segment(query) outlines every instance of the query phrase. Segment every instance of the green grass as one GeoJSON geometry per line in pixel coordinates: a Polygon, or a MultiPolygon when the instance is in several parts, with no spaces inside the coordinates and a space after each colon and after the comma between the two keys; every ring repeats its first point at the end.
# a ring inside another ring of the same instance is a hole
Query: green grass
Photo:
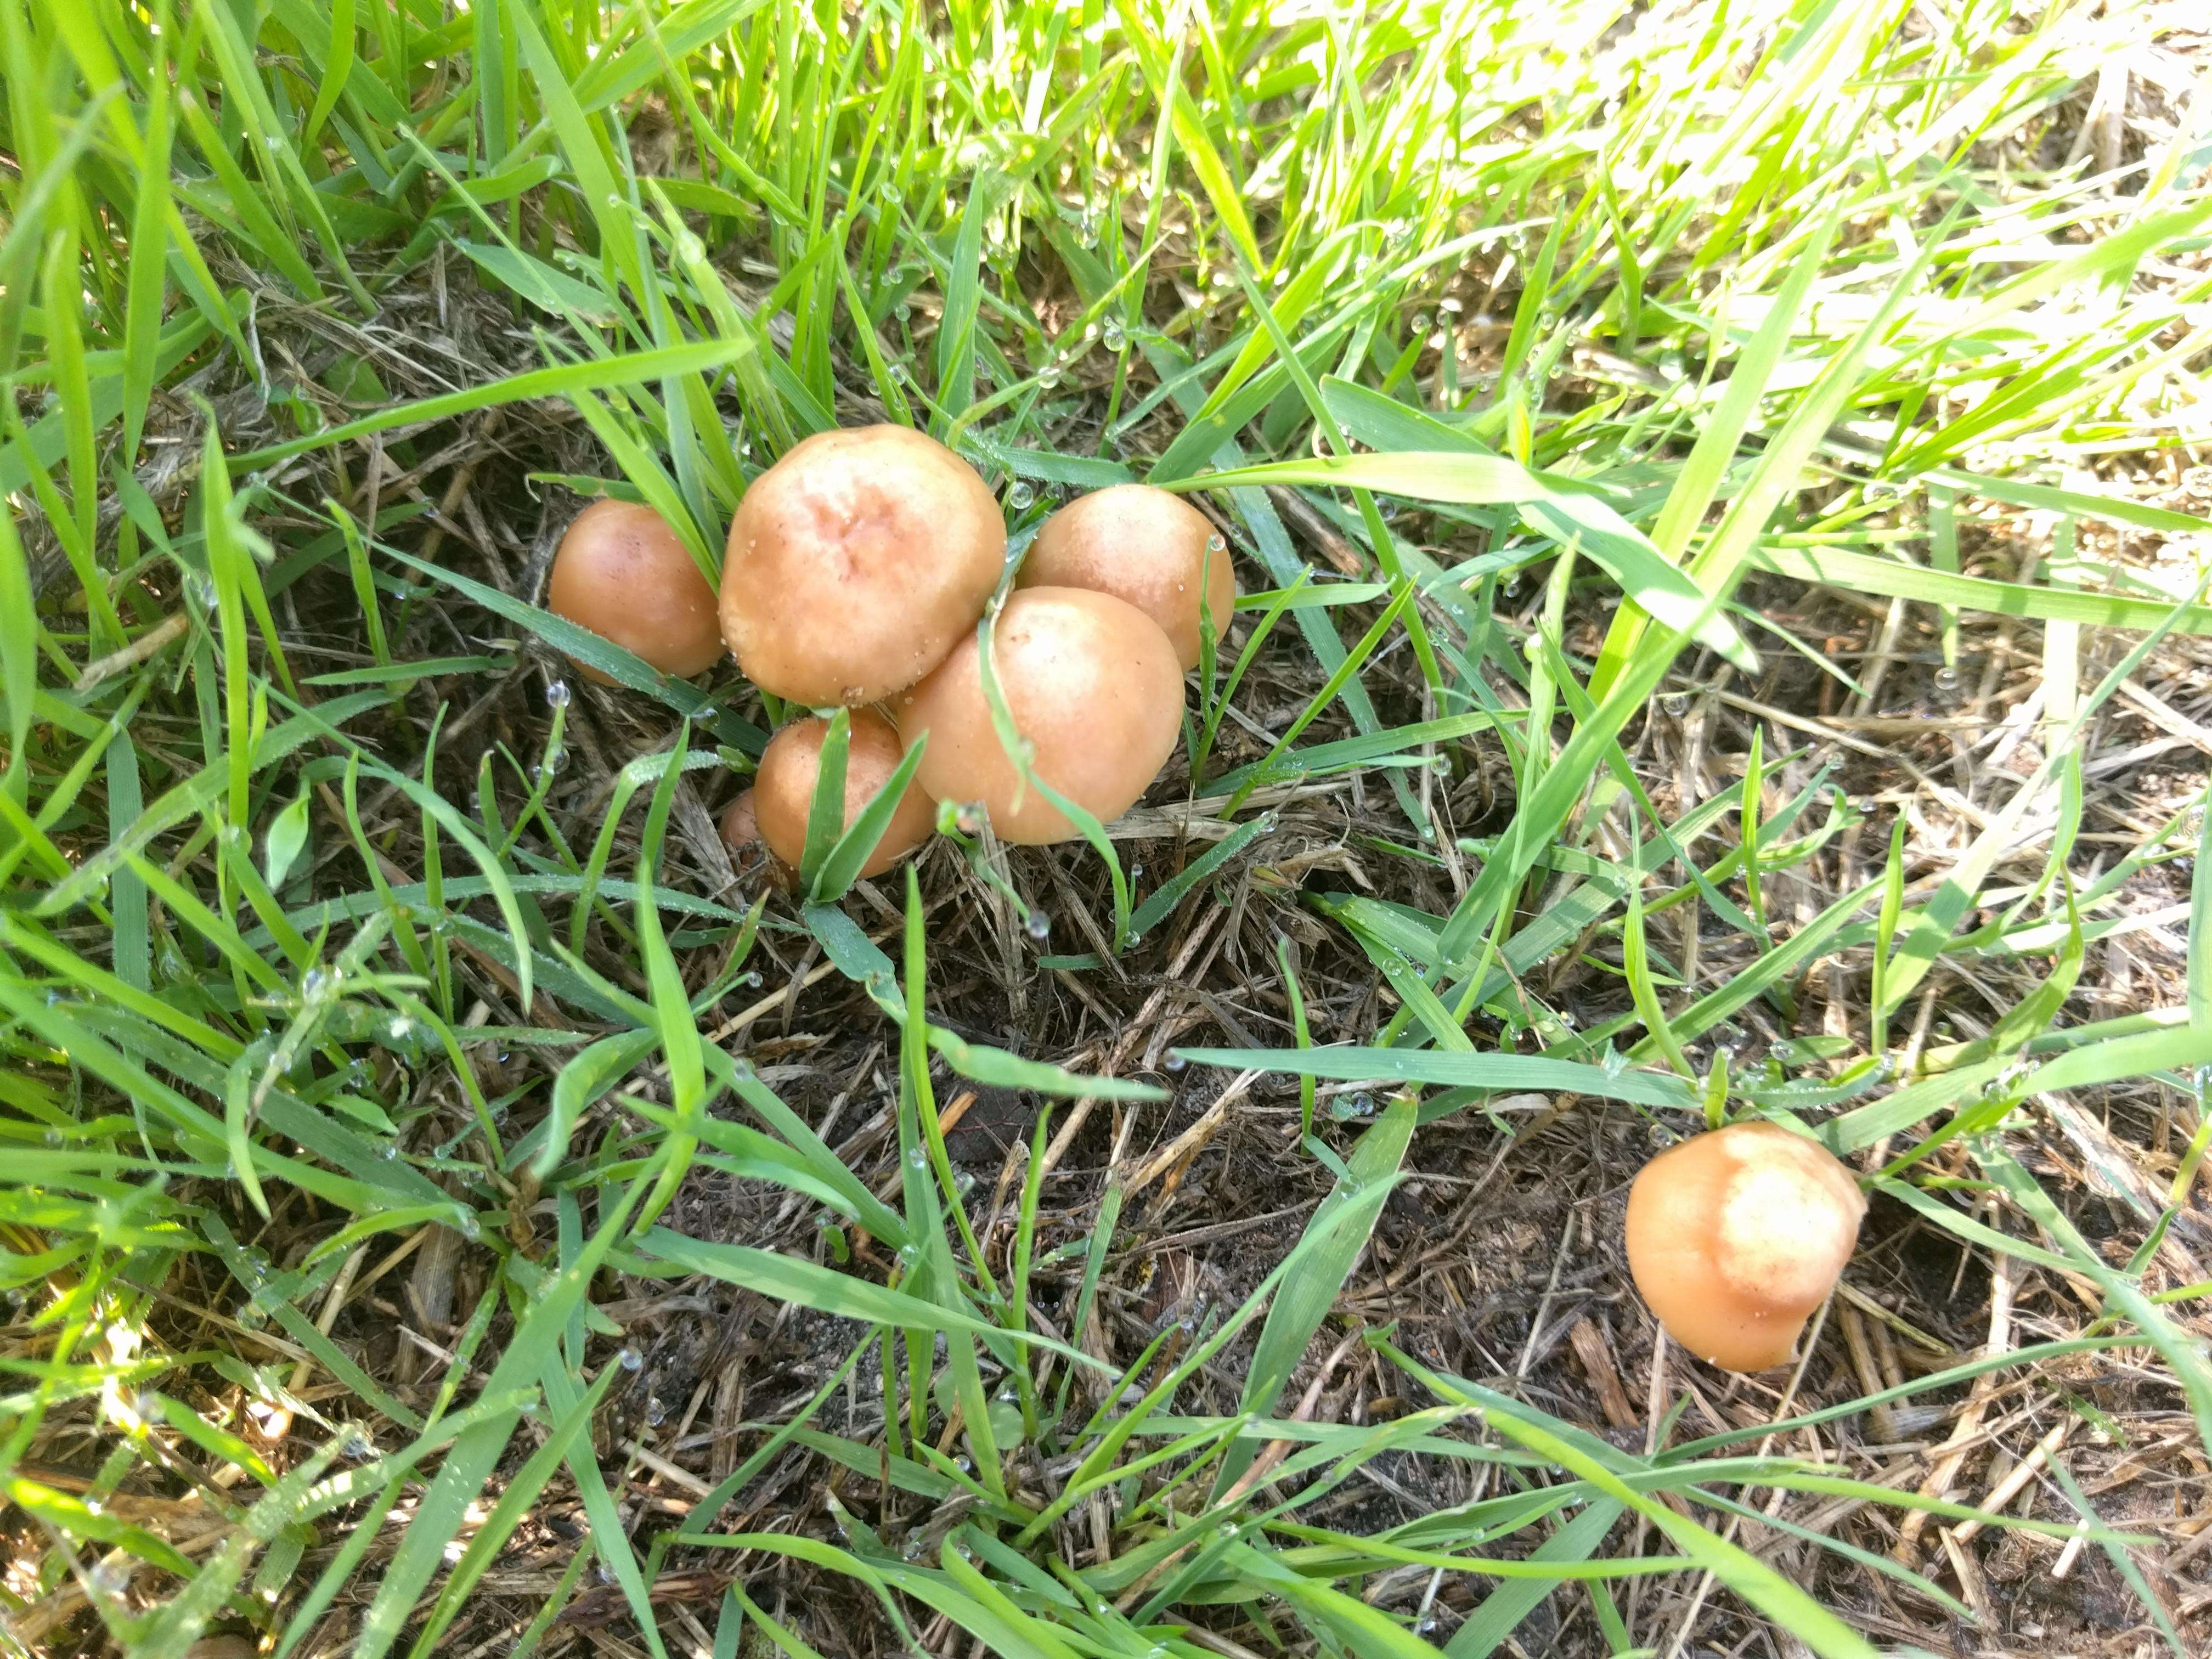
{"type": "MultiPolygon", "coordinates": [[[[1784,1493],[1981,1516],[1776,1450],[1796,1422],[1628,1452],[1523,1392],[1439,1371],[1382,1328],[1358,1333],[1405,1415],[1355,1424],[1304,1419],[1300,1366],[1354,1328],[1336,1313],[1389,1200],[1437,1125],[1536,1090],[1687,1132],[1709,1115],[1788,1115],[1964,1248],[2094,1286],[2092,1323],[1802,1419],[1814,1425],[2118,1345],[2212,1449],[2203,1288],[2155,1278],[2212,1125],[2212,831],[2204,793],[2117,844],[2085,839],[2084,749],[2131,674],[2172,640],[2212,633],[2203,569],[2112,556],[2108,529],[2201,537],[2212,525],[2106,484],[2097,458],[2153,457],[2194,439],[2211,333],[2212,143],[2200,112],[2110,179],[2057,164],[2099,56],[2130,46],[2127,20],[2094,28],[2081,8],[1792,0],[1636,12],[1601,3],[1139,6],[0,0],[0,1483],[21,1525],[0,1644],[180,1656],[210,1630],[280,1654],[411,1653],[503,1631],[514,1652],[568,1641],[571,1598],[594,1593],[653,1655],[836,1651],[777,1574],[839,1582],[882,1621],[882,1646],[1060,1657],[1326,1652],[1486,1656],[1548,1594],[1586,1610],[1593,1651],[1650,1651],[1684,1633],[1640,1607],[1648,1574],[1703,1575],[1824,1656],[1871,1644],[1738,1531],[1784,1493]],[[810,828],[806,902],[755,905],[670,873],[684,867],[678,785],[745,769],[781,711],[724,678],[673,684],[520,590],[531,526],[501,542],[456,468],[617,490],[653,503],[711,570],[745,479],[807,432],[871,417],[913,422],[966,453],[1001,489],[1018,540],[1063,491],[1138,477],[1206,501],[1233,526],[1244,592],[1155,799],[1194,802],[1210,846],[1148,888],[1132,832],[1006,866],[986,844],[962,847],[1024,910],[1047,892],[1085,892],[1093,916],[1052,918],[1055,966],[1122,995],[1124,964],[1275,855],[1286,786],[1357,778],[1360,854],[1385,890],[1356,892],[1323,871],[1292,896],[1386,989],[1369,1029],[1311,1021],[1311,967],[1279,955],[1279,1044],[1193,1044],[1193,1064],[1298,1079],[1300,1139],[1329,1194],[1256,1290],[1115,1360],[1087,1336],[1133,1168],[1119,1161],[1073,1224],[1042,1189],[1050,1137],[1074,1110],[1158,1111],[1155,1079],[953,1029],[932,968],[949,918],[895,878],[864,902],[851,884],[873,836],[810,828]],[[1819,647],[1778,614],[1818,584],[1934,621],[1947,672],[1996,617],[2040,659],[2039,758],[1986,797],[1967,840],[1925,842],[1756,725],[1739,787],[1680,799],[1645,763],[1656,702],[1819,647]],[[605,1419],[629,1340],[602,1303],[629,1283],[705,1279],[848,1323],[842,1364],[802,1410],[747,1425],[748,1450],[680,1521],[627,1505],[605,1419]],[[763,933],[804,939],[896,1048],[895,1167],[853,1166],[712,1032],[763,961],[763,933]],[[2116,1255],[2083,1235],[2030,1161],[2038,1099],[2149,1080],[2197,1113],[2172,1194],[2116,1255]],[[560,652],[602,671],[652,733],[579,816],[550,793],[569,760],[566,696],[497,744],[451,737],[474,703],[560,652]],[[359,1276],[458,1234],[477,1297],[416,1387],[331,1334],[359,1276]],[[2087,1018],[2075,994],[2091,950],[2129,923],[2124,887],[2160,864],[2197,857],[2185,985],[2172,1006],[2087,1018]],[[1079,1103],[1038,1121],[1008,1236],[949,1157],[935,1094],[948,1076],[1079,1103]],[[879,1532],[848,1507],[835,1523],[726,1529],[747,1484],[787,1456],[849,1474],[848,1492],[897,1490],[942,1520],[879,1532]],[[1328,1503],[1382,1459],[1432,1459],[1485,1473],[1480,1500],[1370,1532],[1338,1528],[1328,1503]],[[819,1216],[812,1256],[687,1233],[686,1184],[714,1172],[819,1216]],[[556,1497],[586,1523],[550,1596],[490,1589],[556,1497]],[[1916,1010],[1952,968],[1968,967],[2010,1000],[1960,1040],[1924,1041],[1916,1010]],[[1439,806],[1486,755],[1510,813],[1464,836],[1439,806]],[[1840,836],[1875,848],[1865,880],[1787,912],[1840,836]],[[1800,1031],[1808,978],[1839,966],[1855,989],[1844,1028],[1800,1031]],[[1978,556],[1960,529],[2058,525],[2044,557],[1978,556]],[[1554,984],[1577,963],[1616,988],[1605,1018],[1577,1024],[1554,984]],[[682,1567],[720,1576],[679,1624],[653,1583],[682,1567]],[[1032,1274],[1080,1287],[1054,1333],[1032,1319],[1032,1274]],[[1234,1364],[1233,1413],[1192,1413],[1209,1368],[1234,1364]],[[548,1056],[511,1088],[488,1054],[548,1056]]],[[[2087,1532],[2183,1653],[2131,1551],[2063,1470],[2065,1520],[1985,1517],[2061,1538],[2087,1532]]],[[[1945,1583],[1844,1539],[1812,1539],[1933,1618],[1975,1614],[1945,1583]]]]}

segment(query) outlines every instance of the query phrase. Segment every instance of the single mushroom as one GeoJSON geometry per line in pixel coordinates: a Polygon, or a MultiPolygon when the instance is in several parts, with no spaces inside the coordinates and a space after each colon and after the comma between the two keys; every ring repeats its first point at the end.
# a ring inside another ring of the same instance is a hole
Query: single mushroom
{"type": "Polygon", "coordinates": [[[1851,1254],[1866,1203],[1850,1170],[1820,1145],[1773,1122],[1745,1121],[1688,1139],[1656,1157],[1639,1172],[1631,1188],[1626,1222],[1627,1257],[1637,1288],[1669,1334],[1692,1354],[1736,1372],[1765,1370],[1787,1361],[1807,1321],[1831,1293],[1851,1254]]]}
{"type": "Polygon", "coordinates": [[[1108,592],[1142,610],[1165,630],[1186,672],[1199,665],[1201,652],[1201,601],[1218,639],[1226,635],[1236,596],[1235,577],[1225,542],[1203,514],[1179,496],[1149,485],[1114,485],[1079,498],[1047,518],[1025,556],[1017,579],[1018,586],[1065,586],[1108,592]]]}
{"type": "Polygon", "coordinates": [[[740,793],[726,808],[720,820],[720,830],[724,843],[734,857],[760,845],[760,830],[757,811],[755,789],[749,788],[740,793]]]}
{"type": "MultiPolygon", "coordinates": [[[[1034,775],[1102,820],[1115,818],[1139,799],[1175,748],[1181,726],[1183,686],[1173,646],[1154,621],[1137,608],[1109,594],[1075,588],[1030,587],[1011,593],[993,629],[994,675],[1016,730],[1030,746],[1034,775]]],[[[929,734],[916,780],[935,799],[982,803],[1000,840],[1020,844],[1048,844],[1073,837],[1077,829],[1038,789],[1028,787],[1000,741],[981,681],[978,640],[971,632],[938,670],[899,702],[896,718],[908,744],[929,734]]]]}
{"type": "Polygon", "coordinates": [[[763,839],[757,817],[756,790],[749,788],[740,793],[724,810],[718,826],[735,872],[742,877],[757,876],[778,889],[789,890],[796,880],[795,871],[775,855],[763,839]]]}
{"type": "Polygon", "coordinates": [[[976,471],[944,446],[906,427],[881,425],[817,434],[800,441],[747,489],[730,527],[720,600],[721,629],[743,672],[766,692],[812,707],[872,703],[910,686],[935,668],[977,619],[999,581],[1004,564],[1005,526],[997,502],[976,471]]]}
{"type": "MultiPolygon", "coordinates": [[[[679,678],[695,677],[714,665],[723,653],[714,590],[673,528],[659,513],[644,505],[606,497],[587,507],[571,522],[556,550],[547,586],[548,609],[627,649],[663,673],[679,678]]],[[[615,683],[599,670],[578,664],[586,678],[603,685],[615,683]]]]}
{"type": "MultiPolygon", "coordinates": [[[[786,726],[775,733],[761,758],[751,796],[760,838],[783,863],[796,869],[803,860],[811,805],[830,721],[816,715],[786,726]]],[[[851,711],[844,779],[842,825],[848,828],[887,783],[904,758],[899,732],[882,714],[863,708],[851,711]]],[[[924,842],[935,828],[935,803],[910,781],[877,846],[859,872],[864,878],[882,873],[924,842]]]]}

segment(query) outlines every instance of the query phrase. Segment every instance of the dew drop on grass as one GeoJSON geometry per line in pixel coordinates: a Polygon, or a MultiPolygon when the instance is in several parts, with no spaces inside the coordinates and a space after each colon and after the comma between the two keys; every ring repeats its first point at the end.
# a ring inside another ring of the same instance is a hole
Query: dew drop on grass
{"type": "Polygon", "coordinates": [[[1680,719],[1686,715],[1691,705],[1691,699],[1686,693],[1672,693],[1662,698],[1662,706],[1665,713],[1672,718],[1680,719]]]}
{"type": "Polygon", "coordinates": [[[1051,927],[1050,918],[1044,910],[1033,908],[1029,913],[1025,921],[1025,931],[1033,940],[1042,942],[1048,937],[1051,927]]]}
{"type": "Polygon", "coordinates": [[[1187,1069],[1188,1063],[1187,1058],[1178,1053],[1169,1055],[1164,1063],[1164,1069],[1171,1074],[1179,1074],[1187,1069]]]}
{"type": "Polygon", "coordinates": [[[1962,678],[1959,670],[1954,665],[1947,665],[1937,670],[1934,677],[1935,684],[1939,690],[1948,692],[1956,690],[1960,684],[1962,678]]]}
{"type": "Polygon", "coordinates": [[[658,1396],[648,1398],[644,1412],[644,1420],[649,1426],[658,1426],[665,1421],[666,1414],[665,1407],[658,1396]]]}
{"type": "Polygon", "coordinates": [[[626,1346],[619,1350],[616,1357],[617,1362],[622,1369],[628,1372],[635,1373],[641,1370],[643,1364],[643,1357],[634,1349],[626,1346]]]}
{"type": "Polygon", "coordinates": [[[1101,337],[1103,346],[1109,351],[1119,352],[1126,347],[1127,341],[1126,328],[1119,319],[1109,319],[1103,325],[1101,337]]]}
{"type": "Polygon", "coordinates": [[[1027,509],[1036,499],[1033,487],[1024,481],[1017,481],[1007,491],[1006,504],[1015,511],[1027,509]]]}
{"type": "Polygon", "coordinates": [[[544,700],[549,708],[558,708],[568,707],[571,700],[571,690],[564,680],[556,679],[548,684],[544,692],[544,700]]]}
{"type": "Polygon", "coordinates": [[[906,1162],[911,1167],[918,1170],[927,1168],[927,1154],[925,1148],[918,1145],[908,1150],[906,1155],[906,1162]]]}

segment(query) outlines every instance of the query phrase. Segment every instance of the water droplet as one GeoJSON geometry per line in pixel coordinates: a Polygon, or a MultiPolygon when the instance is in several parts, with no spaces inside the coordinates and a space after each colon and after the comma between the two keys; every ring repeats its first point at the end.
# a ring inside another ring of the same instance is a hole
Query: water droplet
{"type": "Polygon", "coordinates": [[[644,1411],[644,1420],[649,1426],[658,1426],[665,1421],[666,1414],[663,1403],[657,1396],[648,1397],[644,1411]]]}
{"type": "Polygon", "coordinates": [[[302,993],[306,997],[313,998],[322,995],[330,985],[331,976],[322,969],[310,969],[304,975],[301,983],[302,993]]]}
{"type": "Polygon", "coordinates": [[[387,1142],[379,1147],[377,1156],[380,1160],[389,1162],[397,1161],[399,1155],[396,1145],[387,1142]]]}
{"type": "Polygon", "coordinates": [[[1416,333],[1425,333],[1431,326],[1431,318],[1427,313],[1416,313],[1412,319],[1412,330],[1416,333]]]}
{"type": "Polygon", "coordinates": [[[1686,715],[1690,709],[1691,699],[1686,693],[1670,693],[1662,700],[1662,709],[1669,717],[1680,719],[1686,715]]]}
{"type": "Polygon", "coordinates": [[[1025,481],[1016,481],[1008,490],[1006,499],[1007,506],[1016,511],[1026,510],[1035,501],[1034,488],[1025,481]]]}
{"type": "Polygon", "coordinates": [[[1033,908],[1029,913],[1025,921],[1025,931],[1033,940],[1042,942],[1049,936],[1051,925],[1049,916],[1042,909],[1033,908]]]}
{"type": "Polygon", "coordinates": [[[1108,350],[1119,353],[1127,345],[1127,337],[1125,325],[1121,319],[1109,317],[1103,325],[1101,336],[1102,343],[1108,350]]]}
{"type": "Polygon", "coordinates": [[[619,1350],[616,1357],[617,1362],[623,1370],[633,1373],[641,1371],[643,1365],[643,1358],[637,1351],[626,1346],[619,1350]]]}
{"type": "Polygon", "coordinates": [[[1180,1054],[1171,1054],[1164,1062],[1166,1071],[1172,1074],[1179,1074],[1187,1069],[1188,1063],[1187,1058],[1180,1054]]]}
{"type": "Polygon", "coordinates": [[[905,1155],[905,1161],[908,1166],[918,1170],[926,1169],[927,1165],[927,1153],[923,1146],[917,1145],[909,1149],[905,1155]]]}
{"type": "Polygon", "coordinates": [[[955,815],[955,826],[963,834],[972,836],[981,833],[986,819],[981,803],[959,807],[955,815]]]}
{"type": "Polygon", "coordinates": [[[896,319],[902,322],[910,320],[912,314],[911,304],[905,301],[901,301],[894,307],[894,313],[896,319]]]}
{"type": "Polygon", "coordinates": [[[569,705],[572,693],[565,680],[556,679],[548,684],[544,692],[544,700],[549,708],[562,708],[569,705]]]}
{"type": "Polygon", "coordinates": [[[219,599],[216,585],[211,574],[203,570],[193,569],[187,572],[185,582],[186,594],[194,605],[208,617],[212,617],[217,610],[219,599]]]}
{"type": "Polygon", "coordinates": [[[901,1247],[897,1254],[903,1266],[911,1270],[920,1263],[921,1251],[916,1244],[910,1243],[901,1247]]]}
{"type": "Polygon", "coordinates": [[[1958,668],[1950,665],[1946,665],[1937,670],[1934,677],[1935,684],[1939,690],[1948,692],[1955,690],[1960,683],[1962,677],[1958,668]]]}
{"type": "Polygon", "coordinates": [[[970,1458],[963,1455],[955,1460],[956,1468],[963,1474],[972,1472],[973,1465],[970,1458]]]}
{"type": "Polygon", "coordinates": [[[975,1177],[972,1172],[963,1170],[957,1176],[954,1184],[956,1194],[964,1196],[972,1192],[975,1185],[975,1177]]]}

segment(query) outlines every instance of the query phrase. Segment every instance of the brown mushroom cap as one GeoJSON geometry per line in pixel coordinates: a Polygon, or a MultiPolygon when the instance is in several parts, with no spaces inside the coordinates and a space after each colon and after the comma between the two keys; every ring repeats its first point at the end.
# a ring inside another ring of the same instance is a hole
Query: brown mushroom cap
{"type": "MultiPolygon", "coordinates": [[[[1103,821],[1116,817],[1139,799],[1175,748],[1182,712],[1182,680],[1170,641],[1146,614],[1113,595],[1074,588],[1030,587],[1011,594],[995,626],[993,659],[996,678],[1018,732],[1032,744],[1035,775],[1103,821]]],[[[910,744],[926,731],[930,738],[917,776],[923,788],[938,799],[982,802],[1001,841],[1043,845],[1072,838],[1077,830],[1037,789],[1027,787],[1000,743],[982,686],[977,640],[971,632],[934,673],[898,702],[898,727],[910,744]]]]}
{"type": "MultiPolygon", "coordinates": [[[[794,868],[801,864],[823,744],[830,722],[813,716],[784,726],[775,734],[761,758],[752,795],[760,836],[781,860],[794,868]]],[[[880,714],[864,708],[852,711],[846,761],[843,825],[848,828],[890,778],[904,757],[898,731],[880,714]]],[[[882,873],[924,842],[935,828],[935,804],[911,781],[874,851],[860,871],[863,878],[882,873]]]]}
{"type": "Polygon", "coordinates": [[[760,844],[760,832],[756,807],[756,792],[749,787],[741,793],[726,807],[720,821],[720,830],[726,846],[734,856],[760,844]]]}
{"type": "Polygon", "coordinates": [[[731,526],[720,593],[721,629],[744,672],[765,691],[813,707],[873,702],[902,690],[930,672],[975,622],[1000,578],[1005,552],[1005,524],[995,500],[976,471],[943,445],[904,427],[881,425],[814,434],[798,444],[748,488],[731,526]]]}
{"type": "Polygon", "coordinates": [[[1832,1291],[1851,1254],[1866,1202],[1849,1170],[1821,1146],[1772,1122],[1747,1121],[1691,1138],[1651,1159],[1632,1182],[1626,1214],[1626,1246],[1632,1273],[1642,1297],[1670,1334],[1691,1352],[1725,1370],[1757,1372],[1784,1363],[1808,1320],[1832,1291]]]}
{"type": "Polygon", "coordinates": [[[1020,587],[1047,586],[1080,588],[1109,593],[1138,607],[1164,629],[1187,672],[1200,662],[1200,605],[1202,597],[1218,640],[1226,635],[1236,597],[1235,577],[1225,543],[1202,514],[1177,495],[1149,485],[1114,485],[1079,498],[1047,518],[1024,558],[1016,581],[1020,587]]]}
{"type": "MultiPolygon", "coordinates": [[[[675,531],[658,512],[641,504],[607,498],[592,503],[571,521],[555,555],[547,592],[547,606],[553,612],[623,647],[661,672],[690,678],[712,666],[723,654],[714,591],[675,531]]],[[[605,673],[579,664],[586,677],[599,684],[614,684],[605,673]]]]}

